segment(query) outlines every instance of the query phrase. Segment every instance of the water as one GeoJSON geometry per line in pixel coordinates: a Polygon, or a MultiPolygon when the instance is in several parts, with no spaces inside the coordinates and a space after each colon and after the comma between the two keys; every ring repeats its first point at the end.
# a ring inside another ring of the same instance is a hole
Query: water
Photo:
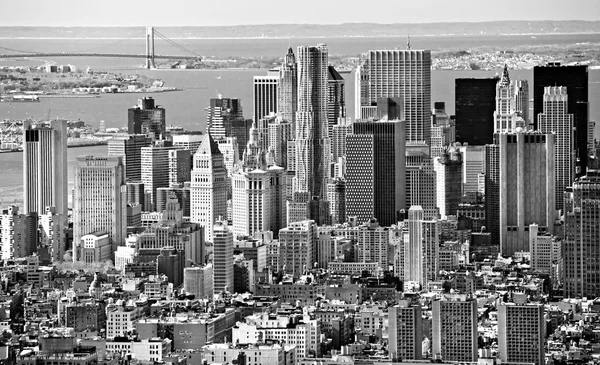
{"type": "MultiPolygon", "coordinates": [[[[56,58],[59,64],[71,63],[81,68],[105,69],[124,74],[139,73],[164,80],[167,86],[182,88],[184,91],[161,93],[152,95],[166,110],[167,124],[178,125],[190,130],[204,130],[206,126],[206,108],[209,99],[221,94],[225,97],[240,98],[245,108],[244,115],[249,119],[252,115],[252,76],[266,74],[266,70],[147,70],[139,68],[141,60],[102,58],[56,58]]],[[[45,119],[49,114],[51,118],[80,119],[96,127],[105,119],[107,127],[126,127],[127,109],[136,103],[141,94],[107,94],[95,99],[44,99],[39,103],[0,103],[0,119],[23,119],[31,117],[35,119],[45,119]]],[[[405,38],[374,38],[291,39],[291,43],[286,39],[217,40],[199,39],[180,40],[186,47],[205,55],[214,55],[218,57],[261,55],[272,57],[284,55],[289,45],[328,43],[331,54],[357,54],[372,49],[394,48],[405,44],[405,38]]],[[[538,36],[534,39],[529,36],[433,37],[414,37],[411,41],[414,47],[433,49],[467,49],[484,46],[507,49],[526,44],[559,44],[582,42],[600,42],[600,34],[585,35],[566,35],[538,36]]],[[[118,45],[121,40],[70,40],[0,39],[0,46],[24,50],[47,51],[100,51],[108,45],[118,45]]],[[[454,79],[464,77],[482,77],[493,76],[497,71],[433,71],[432,76],[432,101],[445,101],[449,115],[454,113],[454,79]]],[[[0,189],[22,185],[22,154],[18,153],[0,154],[0,169],[5,172],[0,182],[0,189]]],[[[590,83],[589,94],[591,119],[600,120],[600,70],[589,70],[590,83]]],[[[354,74],[343,74],[347,83],[347,109],[350,117],[354,118],[354,74]]],[[[80,154],[106,154],[106,146],[69,149],[69,164],[74,163],[74,157],[80,154]]],[[[511,79],[528,79],[532,93],[532,70],[511,70],[511,79]]],[[[0,64],[40,64],[47,60],[16,61],[3,59],[0,64]]],[[[600,134],[600,122],[596,129],[596,139],[600,134]]],[[[71,182],[73,172],[70,166],[69,175],[71,182]]],[[[0,191],[0,197],[7,194],[0,191]]]]}

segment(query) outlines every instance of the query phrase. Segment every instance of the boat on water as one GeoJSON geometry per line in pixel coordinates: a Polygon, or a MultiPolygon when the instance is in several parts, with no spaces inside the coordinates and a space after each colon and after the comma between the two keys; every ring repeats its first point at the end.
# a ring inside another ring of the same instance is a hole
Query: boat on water
{"type": "Polygon", "coordinates": [[[10,96],[4,96],[0,97],[0,102],[40,102],[40,99],[38,95],[12,95],[10,96]]]}

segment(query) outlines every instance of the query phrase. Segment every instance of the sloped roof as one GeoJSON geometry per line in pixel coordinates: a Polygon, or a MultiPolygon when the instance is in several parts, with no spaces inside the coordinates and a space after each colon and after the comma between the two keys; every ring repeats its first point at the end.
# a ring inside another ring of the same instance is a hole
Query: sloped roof
{"type": "Polygon", "coordinates": [[[210,134],[206,134],[196,152],[197,153],[215,155],[220,155],[222,154],[218,147],[218,145],[214,140],[210,134]]]}
{"type": "Polygon", "coordinates": [[[344,81],[343,77],[339,74],[337,70],[332,66],[328,66],[328,80],[344,81]]]}

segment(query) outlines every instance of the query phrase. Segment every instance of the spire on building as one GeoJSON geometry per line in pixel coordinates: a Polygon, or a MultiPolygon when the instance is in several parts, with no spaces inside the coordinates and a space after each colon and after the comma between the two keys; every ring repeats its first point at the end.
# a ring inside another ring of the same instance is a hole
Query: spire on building
{"type": "Polygon", "coordinates": [[[407,50],[411,50],[410,35],[411,34],[408,34],[407,39],[407,50]]]}
{"type": "Polygon", "coordinates": [[[502,77],[500,81],[500,85],[503,86],[508,86],[510,85],[510,81],[507,64],[505,64],[504,67],[502,77]]]}

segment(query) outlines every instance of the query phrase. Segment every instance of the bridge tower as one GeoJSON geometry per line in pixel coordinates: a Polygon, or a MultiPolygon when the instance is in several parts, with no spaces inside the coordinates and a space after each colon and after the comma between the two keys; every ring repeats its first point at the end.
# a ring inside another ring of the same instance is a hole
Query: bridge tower
{"type": "Polygon", "coordinates": [[[152,27],[146,27],[146,68],[149,69],[154,69],[155,67],[155,62],[154,56],[155,58],[154,39],[154,28],[152,27]]]}

